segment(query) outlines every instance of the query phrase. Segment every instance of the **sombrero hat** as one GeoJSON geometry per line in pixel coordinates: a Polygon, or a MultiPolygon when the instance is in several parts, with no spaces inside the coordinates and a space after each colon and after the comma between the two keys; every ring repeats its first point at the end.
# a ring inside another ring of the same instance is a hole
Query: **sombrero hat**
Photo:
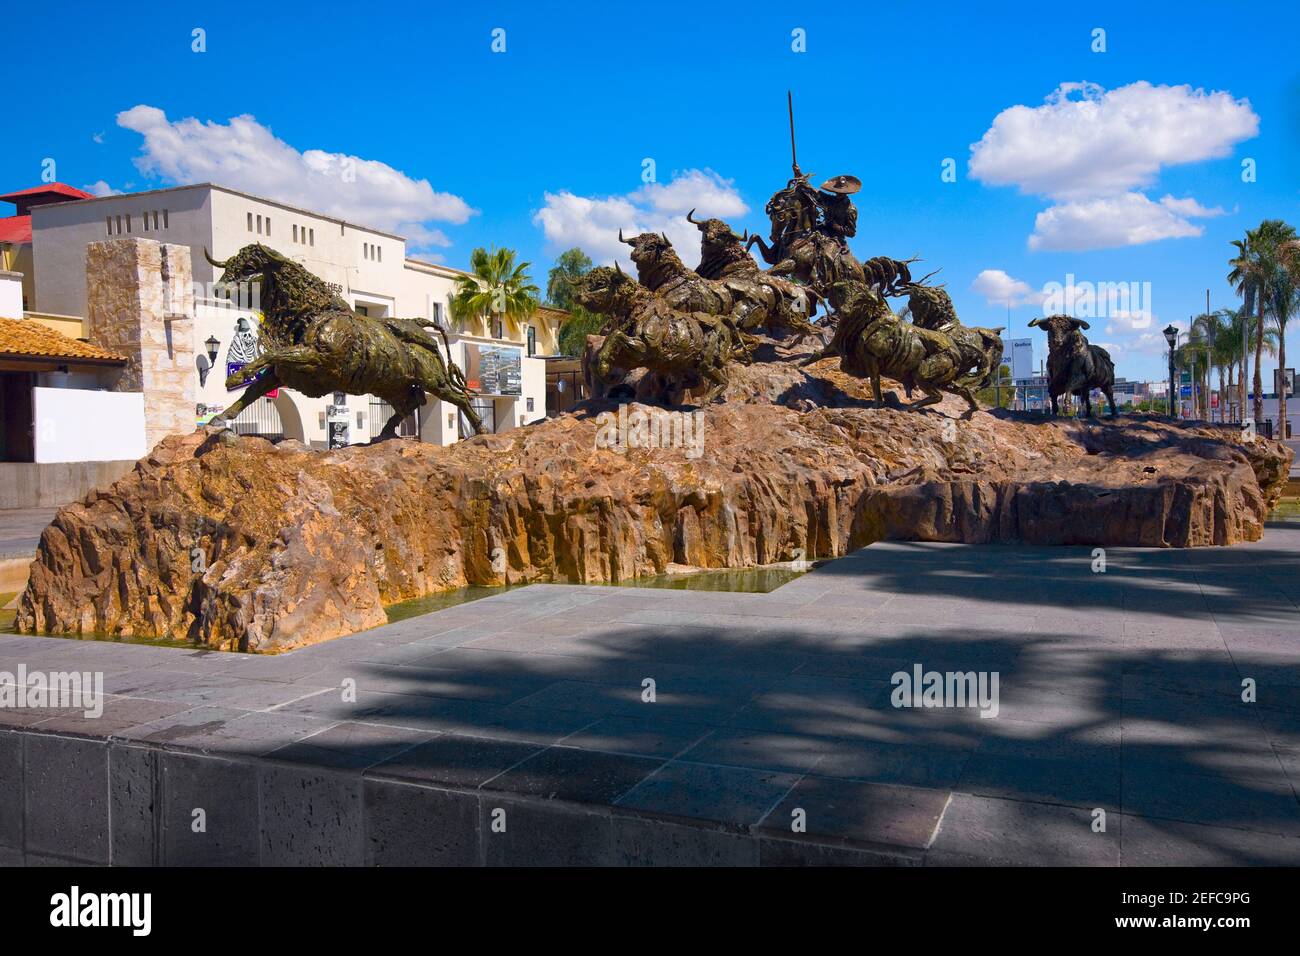
{"type": "Polygon", "coordinates": [[[820,188],[825,191],[845,195],[853,194],[860,190],[862,183],[857,177],[849,175],[841,175],[832,178],[823,183],[820,188]]]}

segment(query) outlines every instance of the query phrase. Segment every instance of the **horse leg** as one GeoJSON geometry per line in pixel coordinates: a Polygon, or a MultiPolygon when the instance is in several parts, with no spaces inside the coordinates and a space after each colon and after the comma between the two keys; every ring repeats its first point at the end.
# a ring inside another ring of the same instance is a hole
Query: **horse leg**
{"type": "Polygon", "coordinates": [[[955,386],[956,392],[967,401],[969,408],[966,417],[970,417],[979,407],[975,396],[973,387],[967,384],[963,384],[955,386]]]}
{"type": "Polygon", "coordinates": [[[1109,389],[1104,391],[1104,393],[1110,408],[1110,418],[1117,418],[1117,411],[1113,394],[1113,390],[1109,389]]]}
{"type": "Polygon", "coordinates": [[[250,385],[239,398],[222,412],[215,416],[211,421],[232,421],[249,405],[269,392],[281,386],[281,383],[272,371],[250,385]]]}
{"type": "Polygon", "coordinates": [[[1051,410],[1051,415],[1055,417],[1059,414],[1057,396],[1054,394],[1049,395],[1051,410]]]}
{"type": "Polygon", "coordinates": [[[941,402],[943,398],[942,392],[936,387],[932,385],[924,383],[917,383],[924,393],[925,392],[926,397],[914,402],[909,406],[914,409],[921,408],[941,402]]]}

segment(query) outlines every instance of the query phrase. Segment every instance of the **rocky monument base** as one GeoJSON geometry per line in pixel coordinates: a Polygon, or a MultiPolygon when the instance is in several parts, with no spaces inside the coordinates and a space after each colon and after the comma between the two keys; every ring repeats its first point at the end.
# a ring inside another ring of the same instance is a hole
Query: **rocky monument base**
{"type": "Polygon", "coordinates": [[[210,647],[267,652],[318,642],[384,623],[384,606],[455,587],[541,581],[606,582],[659,573],[672,563],[715,568],[837,556],[881,539],[1170,547],[1229,545],[1262,537],[1266,513],[1282,491],[1292,453],[1277,441],[1242,442],[1236,428],[1172,424],[1153,417],[1125,416],[1116,421],[1043,420],[1040,416],[981,411],[963,420],[964,402],[953,396],[925,411],[869,407],[869,385],[839,372],[833,359],[800,370],[766,345],[767,361],[735,369],[723,401],[702,407],[703,435],[694,416],[666,436],[681,447],[626,447],[639,439],[636,412],[659,411],[636,403],[625,408],[623,433],[614,402],[594,402],[581,411],[504,434],[483,436],[445,448],[401,439],[322,453],[295,442],[199,433],[165,439],[129,475],[61,511],[44,533],[17,616],[21,631],[60,634],[87,632],[194,640],[210,647]]]}

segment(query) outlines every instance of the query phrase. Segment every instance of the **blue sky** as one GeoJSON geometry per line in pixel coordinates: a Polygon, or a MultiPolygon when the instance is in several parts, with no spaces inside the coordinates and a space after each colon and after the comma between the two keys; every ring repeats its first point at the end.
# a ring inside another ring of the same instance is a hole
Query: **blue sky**
{"type": "Polygon", "coordinates": [[[17,189],[40,182],[43,161],[53,158],[58,179],[76,186],[128,191],[209,179],[406,234],[421,255],[463,267],[474,245],[508,245],[532,262],[540,285],[556,253],[576,242],[600,261],[617,252],[616,228],[667,228],[689,262],[691,229],[680,221],[686,203],[766,234],[763,204],[790,175],[784,91],[794,90],[800,163],[820,179],[844,172],[862,178],[857,255],[922,256],[948,288],[967,324],[1006,324],[1006,296],[1013,298],[1010,336],[1025,335],[1045,282],[1150,282],[1150,316],[1115,314],[1092,318],[1091,340],[1112,346],[1120,376],[1161,376],[1161,327],[1202,309],[1207,286],[1213,308],[1236,304],[1224,280],[1230,240],[1268,216],[1300,223],[1300,72],[1294,54],[1299,16],[1284,4],[1254,4],[1247,16],[1223,3],[1015,5],[987,14],[972,4],[826,5],[809,12],[791,4],[488,3],[473,5],[320,2],[293,13],[272,5],[221,4],[186,13],[175,5],[145,4],[127,16],[97,4],[65,4],[55,33],[48,13],[21,4],[7,16],[9,75],[22,78],[0,160],[0,186],[17,189]],[[491,51],[495,28],[505,29],[505,53],[491,51]],[[1255,161],[1256,182],[1242,182],[1244,159],[1255,161]],[[955,160],[956,182],[941,179],[945,158],[955,160]],[[1105,29],[1105,52],[1092,52],[1096,28],[1105,29]],[[793,51],[795,29],[806,32],[806,52],[793,51]],[[195,28],[204,30],[206,52],[193,52],[195,28]],[[655,183],[643,182],[644,160],[654,160],[655,183]],[[356,177],[340,178],[349,156],[356,177]]]}

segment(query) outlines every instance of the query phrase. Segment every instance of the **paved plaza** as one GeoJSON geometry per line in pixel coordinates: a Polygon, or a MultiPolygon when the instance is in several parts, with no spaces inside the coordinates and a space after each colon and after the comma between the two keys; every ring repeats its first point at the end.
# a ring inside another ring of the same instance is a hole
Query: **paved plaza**
{"type": "Polygon", "coordinates": [[[1,807],[26,804],[25,816],[0,818],[0,861],[458,863],[810,863],[1139,865],[1143,864],[1300,864],[1300,524],[1278,524],[1258,543],[1227,549],[1166,550],[1107,549],[1102,573],[1091,548],[877,543],[764,594],[562,585],[533,585],[277,657],[13,636],[0,636],[0,670],[101,670],[111,697],[100,719],[46,709],[0,710],[1,807]],[[977,707],[895,707],[892,676],[922,670],[998,675],[997,715],[982,718],[977,707]],[[130,787],[161,793],[161,814],[184,813],[131,834],[130,787]],[[189,807],[200,798],[226,827],[219,850],[189,834],[189,807]],[[72,804],[66,773],[78,767],[110,795],[72,804]],[[1256,699],[1242,701],[1247,678],[1256,699]]]}

